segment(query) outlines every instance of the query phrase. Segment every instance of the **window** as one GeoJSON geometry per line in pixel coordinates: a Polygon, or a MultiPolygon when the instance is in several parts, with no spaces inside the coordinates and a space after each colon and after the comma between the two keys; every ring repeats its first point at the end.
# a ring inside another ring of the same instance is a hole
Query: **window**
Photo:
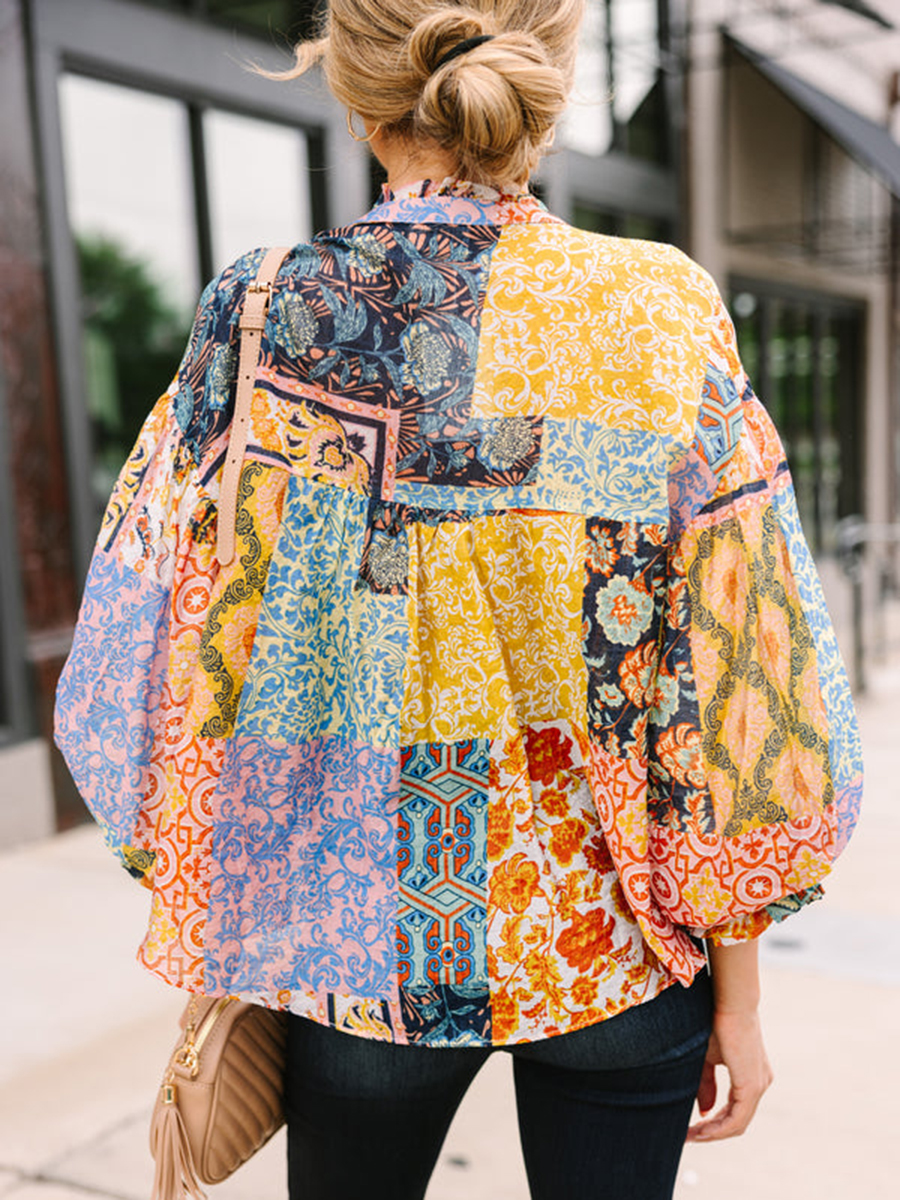
{"type": "Polygon", "coordinates": [[[618,211],[598,209],[583,203],[576,202],[573,208],[572,224],[579,228],[608,235],[654,241],[671,242],[673,238],[672,223],[664,218],[618,211]]]}
{"type": "Polygon", "coordinates": [[[732,285],[732,307],[742,360],[755,391],[769,410],[783,440],[792,474],[803,528],[815,553],[833,553],[835,524],[841,518],[861,511],[862,384],[861,379],[863,316],[861,307],[822,295],[791,293],[748,281],[732,285]]]}
{"type": "Polygon", "coordinates": [[[315,15],[325,5],[317,0],[263,0],[259,2],[249,2],[238,0],[202,0],[194,5],[195,10],[220,22],[241,26],[269,35],[274,33],[297,39],[306,38],[312,35],[314,31],[312,27],[315,15]]]}
{"type": "Polygon", "coordinates": [[[668,162],[668,143],[666,109],[660,49],[665,37],[666,5],[659,0],[588,0],[579,46],[573,104],[566,122],[566,140],[572,148],[594,156],[614,151],[661,164],[668,162]]]}
{"type": "Polygon", "coordinates": [[[324,0],[139,0],[144,4],[208,18],[218,23],[259,33],[267,37],[280,36],[299,40],[311,36],[316,15],[324,6],[324,0]]]}
{"type": "Polygon", "coordinates": [[[118,473],[155,398],[167,387],[183,351],[199,286],[188,119],[184,105],[175,100],[79,76],[66,75],[59,81],[69,219],[75,238],[80,272],[85,390],[92,441],[91,484],[98,520],[118,473]]]}
{"type": "Polygon", "coordinates": [[[295,127],[212,108],[202,110],[184,101],[68,73],[59,82],[69,220],[74,233],[80,271],[83,360],[92,452],[90,479],[97,520],[154,399],[168,386],[183,353],[199,291],[207,279],[245,252],[260,245],[292,244],[311,235],[307,138],[295,127]]]}
{"type": "Polygon", "coordinates": [[[728,240],[780,258],[804,259],[835,270],[871,274],[887,270],[890,259],[890,190],[866,167],[859,163],[806,113],[738,52],[729,54],[726,78],[726,137],[723,145],[724,215],[728,240]]]}
{"type": "Polygon", "coordinates": [[[302,131],[275,123],[213,109],[204,114],[205,153],[210,209],[213,267],[217,272],[242,254],[258,245],[291,245],[312,235],[309,194],[307,141],[302,131]]]}

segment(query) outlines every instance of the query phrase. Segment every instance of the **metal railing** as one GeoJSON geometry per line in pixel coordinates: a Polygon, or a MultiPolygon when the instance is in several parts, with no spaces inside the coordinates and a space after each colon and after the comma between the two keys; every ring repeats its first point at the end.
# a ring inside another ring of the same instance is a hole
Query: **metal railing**
{"type": "Polygon", "coordinates": [[[877,610],[881,613],[889,597],[898,595],[898,582],[896,556],[891,552],[874,569],[866,563],[866,552],[869,547],[884,547],[891,551],[900,544],[900,523],[886,523],[868,522],[859,516],[850,516],[841,520],[836,527],[837,560],[840,568],[851,585],[852,607],[852,663],[853,685],[857,694],[866,691],[866,661],[864,595],[864,584],[867,574],[877,580],[877,610]]]}

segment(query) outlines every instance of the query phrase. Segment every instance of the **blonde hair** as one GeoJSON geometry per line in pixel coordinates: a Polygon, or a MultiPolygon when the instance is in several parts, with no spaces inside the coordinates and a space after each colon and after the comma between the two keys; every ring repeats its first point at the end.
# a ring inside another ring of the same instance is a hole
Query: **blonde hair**
{"type": "Polygon", "coordinates": [[[459,3],[430,0],[331,0],[320,39],[296,46],[296,66],[281,77],[295,78],[321,59],[329,87],[337,99],[352,112],[389,133],[435,144],[455,159],[459,175],[476,183],[501,184],[525,182],[552,141],[556,122],[565,109],[573,78],[578,31],[585,0],[469,0],[459,3]],[[442,58],[463,40],[487,36],[491,39],[439,66],[442,58]]]}

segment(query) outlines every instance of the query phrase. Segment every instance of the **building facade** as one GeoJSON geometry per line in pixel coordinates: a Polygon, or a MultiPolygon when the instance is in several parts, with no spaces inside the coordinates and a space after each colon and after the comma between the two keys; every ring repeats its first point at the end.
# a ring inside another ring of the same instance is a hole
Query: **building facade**
{"type": "MultiPolygon", "coordinates": [[[[371,204],[380,179],[366,152],[347,137],[344,115],[315,76],[289,84],[270,81],[253,67],[277,71],[290,63],[290,46],[314,28],[317,0],[0,0],[0,565],[0,846],[74,824],[85,814],[49,738],[54,686],[71,639],[79,594],[105,497],[145,414],[178,362],[199,288],[221,267],[252,245],[291,242],[355,218],[371,204]]],[[[789,81],[805,82],[873,126],[886,128],[893,0],[881,0],[874,18],[834,3],[700,0],[589,0],[572,111],[535,184],[554,211],[584,227],[611,234],[676,241],[709,268],[732,303],[749,369],[785,432],[807,529],[827,572],[836,520],[854,511],[885,520],[895,515],[896,430],[893,380],[896,218],[890,182],[860,150],[837,140],[834,126],[789,81]]]]}
{"type": "Polygon", "coordinates": [[[872,520],[887,521],[897,516],[896,286],[898,263],[896,191],[900,182],[900,151],[892,137],[900,37],[892,22],[900,17],[898,0],[872,3],[723,3],[718,0],[698,0],[692,10],[688,119],[691,191],[688,209],[690,247],[729,293],[748,370],[778,423],[788,449],[806,532],[821,559],[834,553],[836,522],[849,514],[864,513],[872,520]]]}

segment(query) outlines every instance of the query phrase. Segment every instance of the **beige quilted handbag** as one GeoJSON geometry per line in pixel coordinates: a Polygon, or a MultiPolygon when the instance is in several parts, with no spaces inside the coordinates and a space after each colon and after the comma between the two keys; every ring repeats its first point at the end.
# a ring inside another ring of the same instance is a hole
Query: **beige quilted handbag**
{"type": "Polygon", "coordinates": [[[187,1196],[204,1200],[200,1185],[221,1183],[262,1147],[284,1122],[282,1095],[287,1031],[287,1015],[233,998],[193,997],[181,1017],[183,1035],[172,1054],[158,1097],[151,1122],[150,1147],[157,1164],[152,1200],[182,1200],[187,1196]]]}

